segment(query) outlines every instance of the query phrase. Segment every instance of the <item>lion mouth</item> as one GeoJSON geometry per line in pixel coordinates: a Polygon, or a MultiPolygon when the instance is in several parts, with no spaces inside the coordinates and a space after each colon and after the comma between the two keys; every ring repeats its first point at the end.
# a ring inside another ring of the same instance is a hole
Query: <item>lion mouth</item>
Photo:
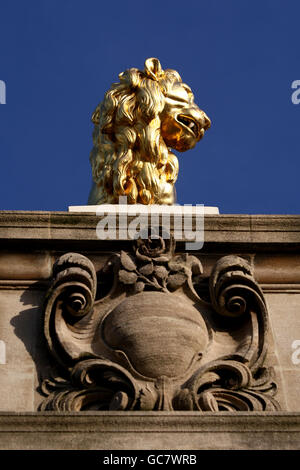
{"type": "Polygon", "coordinates": [[[192,118],[188,117],[184,115],[178,115],[177,117],[177,121],[192,132],[196,138],[197,139],[201,138],[204,134],[204,129],[200,129],[200,127],[196,121],[192,118]]]}

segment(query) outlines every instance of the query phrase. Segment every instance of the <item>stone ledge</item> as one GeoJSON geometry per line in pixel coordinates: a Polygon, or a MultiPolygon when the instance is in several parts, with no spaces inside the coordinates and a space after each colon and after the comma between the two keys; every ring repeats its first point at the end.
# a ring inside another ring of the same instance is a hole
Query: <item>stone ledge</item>
{"type": "Polygon", "coordinates": [[[201,449],[217,450],[230,449],[255,449],[259,450],[268,449],[300,449],[300,413],[275,412],[263,413],[255,412],[251,413],[243,412],[235,413],[221,412],[217,414],[208,412],[200,414],[196,412],[104,412],[58,413],[54,412],[38,413],[20,413],[0,412],[0,449],[46,450],[57,449],[85,449],[89,450],[104,449],[114,450],[137,449],[188,449],[192,450],[201,449]]]}
{"type": "MultiPolygon", "coordinates": [[[[278,247],[280,243],[287,249],[300,248],[300,215],[244,215],[240,214],[228,215],[205,215],[205,246],[217,244],[246,246],[250,244],[267,248],[278,247]]],[[[97,239],[96,228],[100,218],[93,215],[63,212],[0,211],[0,238],[4,243],[25,241],[34,243],[38,241],[65,242],[63,241],[82,243],[90,242],[99,245],[104,242],[97,239]]],[[[182,237],[182,242],[189,241],[182,237]]],[[[129,221],[135,217],[128,217],[129,221]]],[[[117,240],[113,243],[121,242],[117,240]]]]}

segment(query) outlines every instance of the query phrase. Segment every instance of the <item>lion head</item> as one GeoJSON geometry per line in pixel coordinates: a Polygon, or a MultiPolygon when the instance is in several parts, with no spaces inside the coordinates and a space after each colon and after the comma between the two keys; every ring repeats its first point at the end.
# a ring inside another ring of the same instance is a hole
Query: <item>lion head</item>
{"type": "Polygon", "coordinates": [[[132,67],[119,75],[120,82],[113,84],[93,114],[92,119],[94,124],[93,141],[94,146],[90,156],[94,183],[89,198],[89,204],[117,204],[120,196],[127,196],[128,204],[174,204],[174,186],[178,173],[178,159],[170,150],[170,148],[183,152],[194,147],[210,126],[210,121],[206,114],[194,103],[194,97],[190,88],[182,82],[180,75],[174,70],[162,70],[159,60],[154,58],[148,58],[145,63],[144,72],[132,67]]]}

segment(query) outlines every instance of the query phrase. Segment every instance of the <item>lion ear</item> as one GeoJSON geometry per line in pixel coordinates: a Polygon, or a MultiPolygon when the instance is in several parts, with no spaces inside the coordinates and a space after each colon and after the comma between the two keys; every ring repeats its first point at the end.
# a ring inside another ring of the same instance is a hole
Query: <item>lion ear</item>
{"type": "Polygon", "coordinates": [[[163,73],[160,62],[157,58],[148,58],[145,62],[145,74],[150,78],[155,79],[153,80],[158,80],[162,74],[163,73]]]}

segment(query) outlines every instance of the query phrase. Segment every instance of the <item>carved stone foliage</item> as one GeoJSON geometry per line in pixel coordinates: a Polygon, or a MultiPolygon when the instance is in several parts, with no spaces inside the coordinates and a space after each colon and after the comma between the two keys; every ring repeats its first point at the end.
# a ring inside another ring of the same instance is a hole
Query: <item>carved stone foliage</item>
{"type": "Polygon", "coordinates": [[[174,239],[136,240],[132,252],[121,252],[113,256],[97,274],[90,259],[75,253],[68,253],[59,258],[53,268],[53,282],[46,296],[45,309],[45,334],[50,351],[62,370],[62,376],[44,380],[41,386],[45,398],[40,407],[41,410],[73,411],[90,410],[149,410],[250,411],[279,410],[279,405],[274,398],[276,388],[271,369],[264,366],[267,349],[268,315],[263,293],[254,279],[249,262],[237,256],[224,256],[215,264],[209,279],[209,295],[201,297],[202,264],[197,257],[187,254],[176,254],[174,239]]]}

